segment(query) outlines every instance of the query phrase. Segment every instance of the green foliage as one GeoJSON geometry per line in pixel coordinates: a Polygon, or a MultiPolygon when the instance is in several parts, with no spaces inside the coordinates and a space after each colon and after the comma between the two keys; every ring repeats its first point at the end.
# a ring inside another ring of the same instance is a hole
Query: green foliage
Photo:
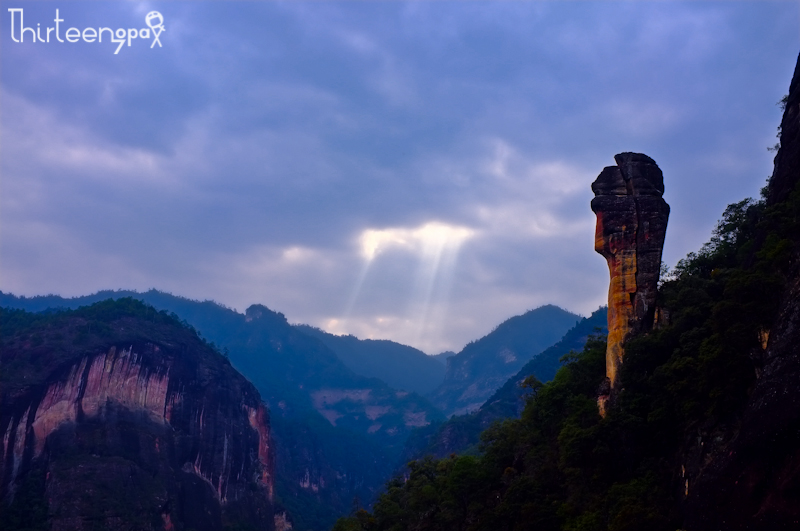
{"type": "Polygon", "coordinates": [[[546,382],[552,380],[563,363],[569,359],[569,352],[582,349],[589,336],[600,332],[605,328],[607,321],[607,308],[602,306],[589,317],[581,320],[562,337],[560,341],[544,350],[527,363],[483,404],[480,409],[468,415],[454,416],[445,422],[416,430],[407,443],[404,456],[406,461],[428,454],[443,458],[453,452],[462,453],[476,453],[477,446],[480,441],[480,433],[493,422],[509,418],[519,417],[525,405],[538,391],[537,381],[546,382]]]}
{"type": "Polygon", "coordinates": [[[410,463],[408,478],[393,479],[371,513],[362,513],[338,520],[337,531],[420,530],[557,530],[584,531],[673,530],[681,527],[675,459],[688,435],[737,424],[754,383],[763,343],[784,295],[791,256],[796,255],[800,228],[800,189],[796,189],[787,201],[768,207],[764,201],[745,200],[728,206],[708,243],[682,260],[660,287],[659,304],[670,316],[670,324],[629,341],[619,377],[620,389],[605,418],[599,417],[596,396],[605,374],[605,341],[598,336],[588,341],[582,351],[563,357],[565,364],[550,383],[543,384],[532,378],[526,382],[535,390],[520,419],[494,425],[482,434],[482,454],[476,457],[454,456],[438,461],[430,459],[410,463]]]}

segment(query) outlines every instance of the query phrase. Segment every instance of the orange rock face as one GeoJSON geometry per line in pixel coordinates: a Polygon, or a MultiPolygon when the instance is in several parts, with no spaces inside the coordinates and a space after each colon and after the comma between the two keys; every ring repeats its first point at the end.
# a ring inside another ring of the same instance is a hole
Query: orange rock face
{"type": "Polygon", "coordinates": [[[253,408],[243,404],[243,407],[247,413],[249,422],[258,435],[258,451],[257,455],[261,468],[261,474],[257,481],[267,488],[270,501],[272,501],[274,494],[274,483],[272,479],[272,465],[270,449],[270,430],[268,413],[262,404],[257,408],[253,408]]]}
{"type": "MultiPolygon", "coordinates": [[[[619,368],[624,359],[624,344],[634,334],[652,329],[662,252],[670,208],[662,197],[664,189],[662,172],[653,160],[643,154],[624,153],[614,156],[618,166],[605,167],[592,186],[595,196],[590,205],[597,217],[595,240],[595,250],[607,259],[610,273],[608,308],[608,343],[606,357],[606,368],[611,390],[616,386],[619,368]]],[[[608,396],[600,398],[601,411],[608,396]]]]}
{"type": "Polygon", "coordinates": [[[105,355],[97,356],[92,360],[87,374],[85,369],[89,358],[83,358],[80,364],[73,367],[66,382],[57,382],[50,385],[36,411],[32,426],[35,439],[35,457],[41,455],[48,436],[63,424],[76,421],[80,413],[88,417],[96,417],[108,401],[113,401],[130,409],[148,413],[156,421],[166,420],[165,409],[169,379],[167,366],[162,373],[149,371],[140,364],[137,355],[129,349],[118,353],[114,347],[105,355]]]}

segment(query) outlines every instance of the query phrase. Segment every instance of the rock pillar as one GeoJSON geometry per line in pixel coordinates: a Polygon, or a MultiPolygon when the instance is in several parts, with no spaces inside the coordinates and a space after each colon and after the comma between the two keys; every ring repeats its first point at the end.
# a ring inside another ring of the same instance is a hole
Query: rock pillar
{"type": "MultiPolygon", "coordinates": [[[[606,370],[610,386],[609,393],[615,388],[619,368],[624,359],[624,344],[632,335],[652,329],[662,252],[670,208],[662,197],[664,190],[662,172],[654,161],[644,154],[622,153],[615,156],[616,166],[605,167],[591,187],[596,196],[590,204],[597,217],[595,240],[595,250],[606,258],[610,272],[610,281],[608,305],[608,340],[606,358],[606,370]]],[[[609,395],[600,396],[601,413],[609,395]]]]}

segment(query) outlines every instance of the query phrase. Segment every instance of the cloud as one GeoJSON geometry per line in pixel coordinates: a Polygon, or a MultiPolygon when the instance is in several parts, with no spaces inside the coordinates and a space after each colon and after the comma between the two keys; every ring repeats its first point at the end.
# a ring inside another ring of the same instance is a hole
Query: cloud
{"type": "Polygon", "coordinates": [[[357,3],[307,2],[174,2],[162,3],[26,2],[26,21],[51,21],[57,7],[71,25],[128,27],[153,8],[165,14],[164,48],[130,47],[119,52],[92,44],[18,44],[2,31],[0,71],[0,290],[29,294],[55,292],[71,295],[107,288],[158,288],[201,299],[212,298],[240,310],[257,301],[285,313],[290,320],[363,336],[392,338],[431,351],[458,349],[512,315],[549,302],[586,314],[605,300],[608,274],[603,259],[594,253],[590,182],[621,151],[644,151],[663,167],[672,214],[664,259],[670,264],[703,243],[726,204],[758,192],[771,168],[770,142],[781,113],[774,103],[785,93],[798,51],[797,8],[791,3],[437,2],[357,3]]]}

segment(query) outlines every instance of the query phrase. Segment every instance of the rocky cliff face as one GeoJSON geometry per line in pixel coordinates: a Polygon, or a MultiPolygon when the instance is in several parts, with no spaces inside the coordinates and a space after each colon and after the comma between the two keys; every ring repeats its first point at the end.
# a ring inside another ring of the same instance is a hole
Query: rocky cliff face
{"type": "MultiPolygon", "coordinates": [[[[229,524],[255,529],[273,528],[273,469],[269,416],[256,390],[221,356],[175,320],[131,301],[121,301],[42,318],[27,317],[30,324],[3,338],[0,483],[0,512],[7,528],[47,527],[60,530],[101,529],[182,529],[215,530],[229,524]],[[139,314],[149,311],[152,315],[149,322],[139,314]],[[133,314],[118,311],[132,305],[133,314]]],[[[14,319],[25,321],[27,315],[16,313],[14,319]]]]}
{"type": "MultiPolygon", "coordinates": [[[[592,186],[595,197],[590,204],[597,217],[595,248],[608,262],[610,277],[608,315],[608,341],[606,361],[606,372],[612,390],[615,385],[620,365],[623,361],[625,341],[634,335],[652,329],[662,252],[670,208],[662,197],[664,189],[662,172],[653,160],[645,155],[634,153],[622,153],[615,156],[616,166],[605,167],[592,186]]],[[[601,406],[607,397],[601,397],[601,406]]]]}
{"type": "Polygon", "coordinates": [[[441,419],[442,415],[433,405],[417,394],[394,389],[382,382],[356,374],[350,370],[319,340],[302,333],[288,323],[284,315],[255,304],[243,315],[209,301],[198,302],[153,290],[143,293],[124,291],[107,291],[71,299],[54,296],[22,298],[0,292],[0,306],[39,311],[51,308],[76,308],[104,300],[131,297],[168,312],[174,312],[194,326],[203,336],[228,351],[231,363],[254,384],[270,411],[270,431],[275,459],[275,492],[296,528],[318,531],[330,529],[337,517],[350,511],[354,497],[368,504],[394,471],[397,457],[410,432],[420,425],[441,419]]]}

